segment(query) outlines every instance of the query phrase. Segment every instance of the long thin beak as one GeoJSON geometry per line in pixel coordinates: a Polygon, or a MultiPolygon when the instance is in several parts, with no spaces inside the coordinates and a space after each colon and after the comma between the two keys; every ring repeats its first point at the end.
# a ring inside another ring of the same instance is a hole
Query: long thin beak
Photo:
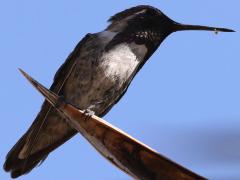
{"type": "Polygon", "coordinates": [[[197,25],[187,25],[178,23],[174,23],[174,31],[178,31],[191,30],[202,30],[207,31],[222,32],[235,32],[234,30],[225,28],[212,27],[197,25]]]}

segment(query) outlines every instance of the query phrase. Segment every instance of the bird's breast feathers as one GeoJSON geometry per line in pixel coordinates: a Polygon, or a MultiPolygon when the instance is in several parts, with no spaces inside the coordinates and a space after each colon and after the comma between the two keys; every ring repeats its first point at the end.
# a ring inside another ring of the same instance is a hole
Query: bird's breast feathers
{"type": "Polygon", "coordinates": [[[101,69],[103,70],[104,74],[105,77],[114,80],[118,80],[120,84],[121,84],[128,80],[128,79],[136,70],[140,61],[137,57],[132,51],[130,47],[127,44],[124,43],[117,45],[110,50],[106,52],[103,53],[101,60],[101,69]]]}
{"type": "MultiPolygon", "coordinates": [[[[64,96],[70,101],[74,103],[72,104],[80,105],[81,109],[87,108],[90,104],[97,104],[94,102],[104,102],[110,104],[114,102],[124,91],[131,81],[133,77],[137,71],[139,66],[143,60],[145,55],[147,51],[145,45],[140,45],[125,43],[121,43],[114,46],[108,50],[104,50],[104,47],[111,41],[115,34],[115,33],[105,31],[97,34],[93,40],[89,42],[86,46],[87,51],[82,51],[81,56],[75,69],[71,76],[69,78],[65,86],[65,92],[69,92],[64,96]],[[98,46],[92,46],[92,44],[98,44],[98,46]]],[[[98,107],[93,110],[97,113],[106,108],[102,104],[98,103],[98,107]]]]}

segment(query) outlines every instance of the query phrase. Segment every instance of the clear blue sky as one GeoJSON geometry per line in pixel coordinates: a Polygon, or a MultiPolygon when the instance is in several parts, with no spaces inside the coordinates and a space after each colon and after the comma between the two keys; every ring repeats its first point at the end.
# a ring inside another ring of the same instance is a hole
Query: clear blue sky
{"type": "MultiPolygon", "coordinates": [[[[240,37],[239,33],[222,33],[218,35],[208,32],[193,31],[176,33],[168,37],[136,77],[125,96],[110,112],[105,119],[147,144],[151,146],[162,154],[196,172],[211,179],[240,179],[240,69],[239,46],[240,37]]],[[[77,0],[63,1],[50,1],[10,0],[0,2],[0,80],[1,84],[0,95],[1,100],[0,165],[4,162],[5,156],[8,151],[28,128],[39,111],[43,98],[20,74],[16,69],[20,67],[46,86],[50,86],[55,72],[82,37],[89,32],[97,32],[102,30],[106,27],[108,18],[115,13],[135,5],[144,4],[153,5],[175,20],[184,23],[227,27],[240,31],[239,21],[240,17],[239,8],[240,4],[238,0],[221,1],[217,0],[204,0],[198,1],[178,0],[166,1],[162,0],[140,1],[98,1],[94,0],[82,1],[77,0]]],[[[130,178],[114,167],[97,153],[81,136],[79,134],[60,148],[53,152],[43,164],[21,179],[27,180],[54,179],[62,180],[66,179],[109,180],[124,180],[130,178]]],[[[0,169],[0,179],[10,179],[9,175],[0,169]]]]}

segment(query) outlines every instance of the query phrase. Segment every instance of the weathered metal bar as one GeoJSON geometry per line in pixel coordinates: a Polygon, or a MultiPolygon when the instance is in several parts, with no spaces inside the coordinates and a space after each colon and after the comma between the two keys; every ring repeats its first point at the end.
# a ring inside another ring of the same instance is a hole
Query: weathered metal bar
{"type": "Polygon", "coordinates": [[[102,119],[94,115],[90,117],[85,115],[84,112],[76,108],[72,105],[66,102],[65,100],[49,90],[32,78],[26,73],[24,71],[20,70],[22,73],[30,82],[47,100],[51,104],[64,116],[65,116],[70,125],[74,128],[86,138],[92,145],[96,150],[117,167],[128,174],[134,178],[139,179],[145,179],[180,180],[202,180],[206,178],[204,178],[159,154],[159,153],[142,143],[132,137],[131,136],[102,119]]]}

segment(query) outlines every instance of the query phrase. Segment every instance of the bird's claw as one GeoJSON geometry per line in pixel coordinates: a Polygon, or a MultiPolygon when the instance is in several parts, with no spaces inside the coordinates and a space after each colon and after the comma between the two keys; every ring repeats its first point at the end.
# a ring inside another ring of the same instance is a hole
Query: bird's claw
{"type": "Polygon", "coordinates": [[[90,119],[95,113],[95,112],[89,109],[85,109],[83,112],[86,118],[86,120],[90,119]]]}

